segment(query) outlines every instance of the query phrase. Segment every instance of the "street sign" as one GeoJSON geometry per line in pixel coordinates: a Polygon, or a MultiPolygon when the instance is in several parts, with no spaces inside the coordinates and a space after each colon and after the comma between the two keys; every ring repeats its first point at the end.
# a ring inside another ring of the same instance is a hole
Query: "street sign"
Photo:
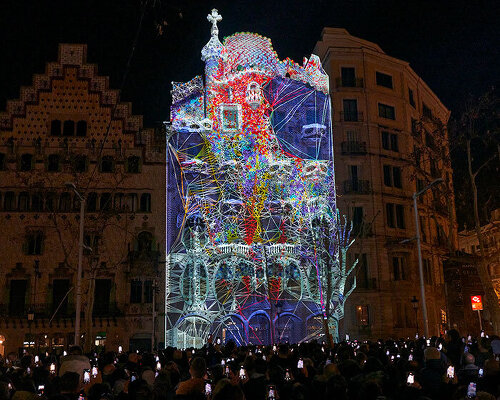
{"type": "Polygon", "coordinates": [[[471,300],[472,310],[477,311],[483,310],[482,298],[478,295],[474,296],[471,296],[471,300]]]}

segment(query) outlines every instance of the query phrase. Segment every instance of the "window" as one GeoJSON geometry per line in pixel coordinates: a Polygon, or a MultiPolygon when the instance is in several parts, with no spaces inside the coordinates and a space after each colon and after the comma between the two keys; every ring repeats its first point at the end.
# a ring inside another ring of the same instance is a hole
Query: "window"
{"type": "Polygon", "coordinates": [[[21,156],[20,165],[20,170],[23,171],[31,171],[33,167],[33,155],[31,154],[24,154],[21,156]]]}
{"type": "Polygon", "coordinates": [[[364,305],[357,305],[356,308],[356,318],[358,326],[363,327],[369,326],[369,319],[368,306],[364,305]]]}
{"type": "Polygon", "coordinates": [[[58,172],[60,169],[60,156],[57,154],[52,154],[48,156],[47,169],[48,172],[58,172]]]}
{"type": "Polygon", "coordinates": [[[422,103],[422,112],[423,116],[428,118],[432,118],[432,112],[430,108],[424,103],[422,103]]]}
{"type": "Polygon", "coordinates": [[[395,221],[394,223],[395,218],[394,209],[394,204],[391,203],[387,203],[386,206],[386,221],[388,226],[392,228],[396,227],[395,226],[395,221]]]}
{"type": "Polygon", "coordinates": [[[237,105],[222,105],[221,108],[221,113],[222,127],[223,131],[228,131],[228,132],[240,130],[241,126],[240,109],[237,105]]]}
{"type": "Polygon", "coordinates": [[[110,298],[112,283],[110,279],[96,279],[95,282],[94,300],[94,304],[93,311],[94,315],[105,315],[109,313],[110,309],[110,298]]]}
{"type": "Polygon", "coordinates": [[[393,256],[392,259],[393,275],[393,279],[396,281],[409,279],[407,268],[406,256],[393,256]]]}
{"type": "Polygon", "coordinates": [[[427,242],[427,232],[426,221],[424,217],[419,217],[420,227],[422,240],[423,242],[427,242]]]}
{"type": "Polygon", "coordinates": [[[61,134],[61,121],[59,120],[52,120],[51,123],[51,128],[50,128],[52,137],[53,136],[60,136],[61,134]]]}
{"type": "Polygon", "coordinates": [[[357,100],[355,99],[343,99],[343,113],[344,121],[349,121],[354,122],[358,121],[358,117],[357,100]]]}
{"type": "Polygon", "coordinates": [[[416,119],[412,118],[411,119],[411,133],[415,136],[419,136],[420,134],[419,130],[418,121],[416,119]]]}
{"type": "Polygon", "coordinates": [[[73,167],[75,172],[82,173],[87,171],[87,157],[83,155],[76,155],[73,160],[73,167]]]}
{"type": "Polygon", "coordinates": [[[391,150],[395,152],[398,152],[399,150],[398,139],[398,135],[396,134],[391,134],[390,136],[390,140],[391,150]]]}
{"type": "Polygon", "coordinates": [[[131,282],[130,303],[133,304],[137,304],[142,303],[142,281],[138,279],[132,279],[131,282]]]}
{"type": "Polygon", "coordinates": [[[74,121],[66,120],[63,125],[63,136],[74,136],[75,125],[74,121]]]}
{"type": "Polygon", "coordinates": [[[116,193],[114,197],[114,208],[116,211],[120,211],[124,209],[125,207],[124,193],[116,193]]]}
{"type": "Polygon", "coordinates": [[[55,312],[59,306],[58,312],[57,310],[58,315],[63,315],[63,316],[67,314],[68,302],[68,296],[66,296],[69,290],[69,279],[54,279],[52,283],[52,312],[55,312]]]}
{"type": "Polygon", "coordinates": [[[396,134],[391,133],[387,131],[382,131],[382,145],[383,149],[387,150],[391,150],[397,152],[399,151],[398,139],[398,135],[396,134]]]}
{"type": "Polygon", "coordinates": [[[390,187],[402,188],[401,172],[401,168],[399,167],[393,167],[388,165],[384,165],[383,167],[384,177],[384,185],[390,187]]]}
{"type": "Polygon", "coordinates": [[[29,211],[29,199],[30,201],[29,193],[27,192],[22,192],[19,194],[18,201],[18,210],[21,211],[29,211]]]}
{"type": "Polygon", "coordinates": [[[59,201],[59,211],[66,212],[71,211],[72,207],[71,206],[71,197],[70,193],[66,192],[62,192],[64,193],[61,193],[59,201]]]}
{"type": "Polygon", "coordinates": [[[95,212],[97,209],[97,193],[93,192],[92,192],[88,194],[86,201],[86,207],[88,212],[95,212]]]}
{"type": "Polygon", "coordinates": [[[10,280],[9,307],[9,315],[14,316],[19,316],[24,315],[25,309],[26,299],[27,285],[28,281],[24,279],[20,280],[10,280]]]}
{"type": "Polygon", "coordinates": [[[413,91],[412,89],[408,88],[408,96],[410,105],[414,108],[415,108],[415,103],[413,91]]]}
{"type": "Polygon", "coordinates": [[[152,251],[153,235],[149,232],[145,231],[138,233],[137,240],[137,250],[140,252],[147,252],[152,251]]]}
{"type": "Polygon", "coordinates": [[[140,201],[140,211],[143,212],[151,212],[151,194],[147,193],[143,193],[141,196],[140,201]]]}
{"type": "Polygon", "coordinates": [[[42,194],[40,193],[34,193],[31,199],[31,210],[34,211],[42,211],[43,209],[43,201],[42,194]]]}
{"type": "Polygon", "coordinates": [[[15,193],[10,191],[5,193],[4,202],[4,210],[7,211],[14,211],[16,208],[15,197],[15,193]]]}
{"type": "Polygon", "coordinates": [[[152,303],[153,301],[153,291],[154,289],[152,280],[148,280],[144,281],[144,303],[152,303]]]}
{"type": "Polygon", "coordinates": [[[357,287],[362,288],[369,288],[368,267],[367,255],[368,254],[365,253],[361,254],[355,254],[355,258],[358,259],[356,278],[356,281],[357,287]]]}
{"type": "Polygon", "coordinates": [[[420,168],[421,164],[421,153],[420,149],[416,146],[414,146],[414,148],[413,155],[415,160],[415,164],[417,168],[420,168]]]}
{"type": "Polygon", "coordinates": [[[353,219],[352,219],[354,230],[356,227],[360,228],[363,222],[363,207],[354,207],[353,210],[353,219]]]}
{"type": "Polygon", "coordinates": [[[56,207],[56,194],[53,192],[48,192],[45,198],[45,210],[48,211],[55,211],[56,207]]]}
{"type": "Polygon", "coordinates": [[[428,259],[423,259],[423,266],[424,278],[424,282],[427,284],[432,285],[433,282],[432,275],[431,261],[428,259]]]}
{"type": "Polygon", "coordinates": [[[129,212],[135,212],[137,208],[137,194],[133,193],[131,193],[127,195],[127,207],[129,212]]]}
{"type": "Polygon", "coordinates": [[[87,133],[87,122],[83,120],[81,120],[77,122],[76,131],[76,136],[81,137],[85,137],[87,133]]]}
{"type": "Polygon", "coordinates": [[[136,156],[131,156],[127,158],[127,172],[130,173],[139,173],[140,171],[140,157],[136,156]]]}
{"type": "Polygon", "coordinates": [[[25,249],[25,254],[30,255],[38,255],[42,254],[43,238],[43,233],[38,231],[39,232],[29,232],[26,238],[25,249]]]}
{"type": "Polygon", "coordinates": [[[112,198],[111,193],[102,193],[100,197],[100,210],[103,211],[109,211],[111,210],[112,202],[112,198]]]}
{"type": "Polygon", "coordinates": [[[401,229],[405,229],[405,220],[404,211],[404,207],[405,206],[397,204],[395,208],[396,210],[396,224],[397,228],[401,229]]]}
{"type": "Polygon", "coordinates": [[[376,72],[376,85],[386,87],[392,89],[393,87],[393,83],[392,76],[381,72],[376,72]]]}
{"type": "Polygon", "coordinates": [[[113,172],[114,168],[114,161],[112,156],[103,156],[101,162],[101,172],[105,173],[109,173],[113,172]]]}
{"type": "Polygon", "coordinates": [[[355,87],[356,85],[355,72],[355,68],[349,67],[341,67],[341,78],[342,86],[345,87],[355,87]]]}
{"type": "Polygon", "coordinates": [[[379,115],[380,117],[388,119],[395,120],[395,107],[380,103],[378,105],[379,115]]]}
{"type": "Polygon", "coordinates": [[[2,171],[6,169],[6,157],[5,153],[0,153],[0,171],[2,171]]]}

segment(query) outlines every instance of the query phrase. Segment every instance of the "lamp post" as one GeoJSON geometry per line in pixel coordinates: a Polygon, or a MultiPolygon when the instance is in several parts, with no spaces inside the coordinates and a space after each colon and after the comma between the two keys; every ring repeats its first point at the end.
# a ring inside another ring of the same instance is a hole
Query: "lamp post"
{"type": "Polygon", "coordinates": [[[82,268],[83,249],[84,223],[85,197],[76,190],[76,185],[72,182],[66,182],[65,185],[66,187],[71,188],[80,201],[80,210],[79,233],[78,261],[76,289],[75,321],[75,329],[74,344],[79,346],[80,342],[80,328],[81,306],[81,290],[82,268]]]}
{"type": "Polygon", "coordinates": [[[417,296],[413,296],[413,298],[409,301],[413,304],[412,305],[415,315],[416,327],[416,332],[418,336],[419,334],[418,318],[417,316],[418,310],[418,306],[419,300],[415,297],[417,296]]]}
{"type": "Polygon", "coordinates": [[[429,337],[429,331],[427,311],[426,303],[425,290],[422,256],[421,251],[420,231],[419,222],[418,210],[417,203],[417,198],[428,190],[435,185],[443,182],[443,178],[438,178],[425,187],[421,190],[413,194],[413,200],[415,223],[416,235],[419,270],[420,285],[422,304],[422,310],[424,325],[424,333],[425,337],[429,337]]]}

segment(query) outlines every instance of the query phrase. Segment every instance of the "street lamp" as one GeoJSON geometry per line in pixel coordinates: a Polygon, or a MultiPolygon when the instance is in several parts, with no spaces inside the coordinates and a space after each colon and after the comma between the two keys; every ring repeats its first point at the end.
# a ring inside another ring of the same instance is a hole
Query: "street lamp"
{"type": "Polygon", "coordinates": [[[432,187],[442,182],[443,182],[443,178],[438,178],[425,187],[421,190],[413,194],[413,201],[415,221],[416,237],[417,245],[417,249],[419,268],[419,273],[421,294],[422,304],[422,309],[424,324],[424,331],[425,337],[429,337],[429,331],[427,311],[426,303],[425,290],[422,256],[421,251],[420,232],[418,211],[417,202],[417,198],[428,190],[432,187]]]}
{"type": "Polygon", "coordinates": [[[415,314],[416,328],[416,332],[418,336],[419,333],[418,319],[417,315],[418,311],[418,306],[419,300],[415,297],[417,296],[413,296],[413,297],[410,301],[414,310],[415,314]]]}
{"type": "Polygon", "coordinates": [[[73,191],[80,201],[80,210],[79,233],[78,261],[77,278],[76,287],[75,328],[75,332],[74,341],[75,345],[79,345],[80,341],[80,327],[81,305],[81,290],[82,268],[83,249],[84,223],[85,197],[76,190],[76,185],[72,182],[65,182],[65,186],[73,190],[73,191]]]}

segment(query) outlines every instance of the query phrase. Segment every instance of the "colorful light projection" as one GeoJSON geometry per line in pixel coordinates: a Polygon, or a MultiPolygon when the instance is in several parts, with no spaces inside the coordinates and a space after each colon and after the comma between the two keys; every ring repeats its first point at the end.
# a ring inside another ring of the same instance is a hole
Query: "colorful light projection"
{"type": "Polygon", "coordinates": [[[211,38],[202,51],[202,59],[205,63],[205,86],[200,76],[187,83],[173,83],[169,146],[168,195],[168,238],[167,343],[182,347],[202,345],[209,334],[242,343],[264,344],[287,341],[296,342],[321,336],[324,332],[324,319],[330,324],[334,334],[343,315],[344,289],[349,271],[345,264],[345,253],[351,242],[346,224],[341,223],[336,209],[331,120],[331,104],[328,92],[328,79],[317,56],[313,55],[300,66],[288,59],[280,62],[268,38],[251,33],[238,33],[226,38],[223,44],[219,42],[217,23],[221,18],[214,9],[207,19],[212,23],[211,38]]]}

